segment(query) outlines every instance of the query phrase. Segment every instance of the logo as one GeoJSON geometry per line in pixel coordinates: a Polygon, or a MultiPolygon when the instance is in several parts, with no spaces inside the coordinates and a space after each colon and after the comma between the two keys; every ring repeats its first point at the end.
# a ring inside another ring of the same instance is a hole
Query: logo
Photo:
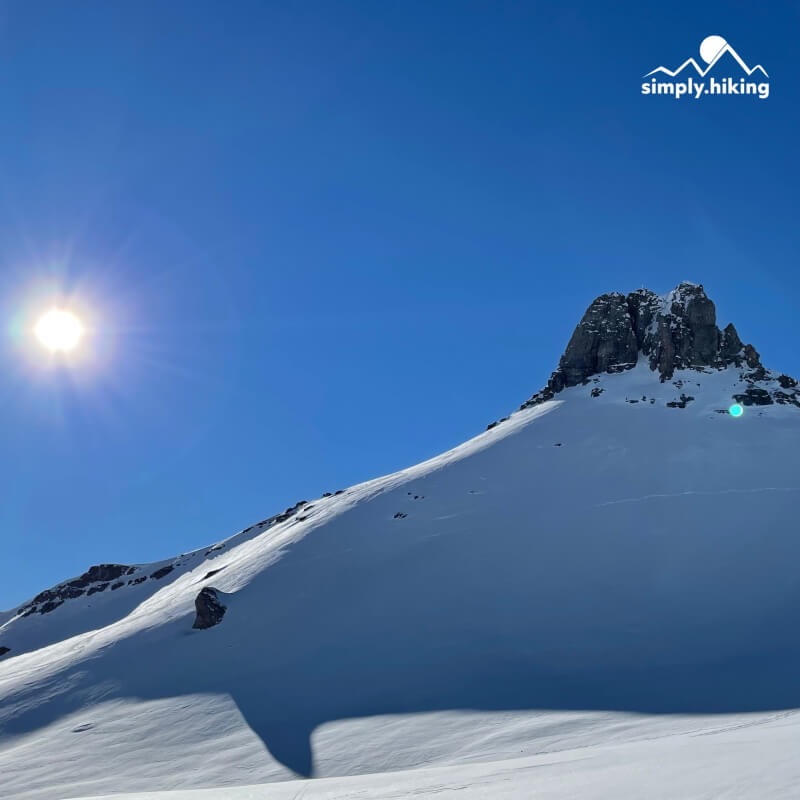
{"type": "Polygon", "coordinates": [[[765,99],[769,96],[768,73],[759,63],[750,68],[732,46],[721,36],[711,34],[702,41],[699,48],[700,59],[707,65],[703,69],[692,56],[674,70],[659,66],[642,76],[651,79],[641,84],[641,94],[646,95],[668,95],[678,99],[685,96],[697,99],[708,95],[749,96],[765,99]],[[663,76],[677,80],[665,80],[663,76]]]}

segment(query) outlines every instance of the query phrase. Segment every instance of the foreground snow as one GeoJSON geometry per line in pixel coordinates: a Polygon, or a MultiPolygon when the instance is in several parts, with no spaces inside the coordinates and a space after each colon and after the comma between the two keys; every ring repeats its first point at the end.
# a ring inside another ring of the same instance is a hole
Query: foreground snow
{"type": "MultiPolygon", "coordinates": [[[[518,413],[486,433],[431,461],[311,503],[281,521],[261,524],[213,547],[177,557],[167,577],[71,600],[47,614],[0,615],[0,644],[12,649],[0,662],[0,771],[3,797],[38,800],[160,790],[165,797],[306,798],[440,796],[457,791],[465,797],[781,797],[799,779],[794,752],[800,731],[792,709],[800,707],[800,600],[798,523],[800,411],[792,406],[750,407],[740,420],[723,413],[742,386],[738,370],[678,373],[664,385],[643,366],[561,392],[556,400],[518,413]],[[228,610],[221,626],[193,632],[194,596],[208,584],[222,590],[228,610]],[[666,407],[684,394],[694,397],[684,408],[666,407]],[[296,781],[297,773],[319,776],[315,781],[296,781]]],[[[143,575],[162,565],[139,565],[143,575]]]]}
{"type": "MultiPolygon", "coordinates": [[[[800,711],[768,715],[724,716],[711,720],[685,720],[686,731],[621,743],[597,744],[498,761],[388,773],[241,787],[147,793],[106,795],[121,800],[322,800],[387,800],[399,798],[462,798],[466,800],[514,798],[535,798],[539,800],[563,800],[568,797],[589,800],[646,797],[650,800],[710,800],[723,797],[732,800],[795,799],[800,781],[800,763],[796,756],[800,732],[800,711]]],[[[594,729],[626,725],[625,719],[613,717],[594,729]]],[[[552,714],[552,724],[567,726],[571,715],[552,714]]]]}

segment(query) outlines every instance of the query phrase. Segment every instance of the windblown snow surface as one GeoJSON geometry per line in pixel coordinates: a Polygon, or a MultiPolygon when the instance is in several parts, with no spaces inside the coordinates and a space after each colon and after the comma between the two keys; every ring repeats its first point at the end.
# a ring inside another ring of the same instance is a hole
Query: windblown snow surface
{"type": "MultiPolygon", "coordinates": [[[[216,546],[178,557],[166,577],[66,601],[50,613],[20,617],[15,609],[0,616],[0,645],[12,649],[0,662],[0,797],[50,800],[118,794],[167,800],[449,797],[480,798],[741,798],[796,797],[800,778],[800,551],[798,531],[800,410],[790,405],[750,406],[739,419],[724,413],[742,386],[739,369],[682,371],[666,382],[643,365],[622,374],[604,375],[512,417],[438,458],[305,505],[283,521],[259,524],[216,546]],[[220,625],[193,631],[194,599],[202,586],[215,586],[228,610],[220,625]],[[683,393],[695,398],[683,408],[666,407],[683,393]]],[[[138,565],[144,575],[164,565],[138,565]]]]}

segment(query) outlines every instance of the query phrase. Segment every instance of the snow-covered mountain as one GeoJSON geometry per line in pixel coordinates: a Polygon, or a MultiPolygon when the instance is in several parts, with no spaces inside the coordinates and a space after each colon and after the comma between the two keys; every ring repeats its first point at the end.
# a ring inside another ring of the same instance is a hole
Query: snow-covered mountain
{"type": "Polygon", "coordinates": [[[207,797],[357,797],[439,796],[460,780],[468,797],[519,797],[694,796],[686,785],[676,794],[641,791],[650,769],[696,734],[725,735],[731,750],[683,748],[705,777],[737,774],[743,797],[787,795],[800,776],[791,749],[800,728],[790,711],[800,707],[800,541],[797,510],[800,497],[800,390],[792,377],[764,368],[754,347],[742,343],[733,325],[718,329],[715,308],[701,286],[685,283],[662,298],[646,290],[601,296],[590,305],[546,386],[507,418],[447,453],[406,470],[294,506],[214,545],[152,565],[98,565],[0,616],[0,795],[21,798],[54,798],[217,786],[207,797]],[[222,789],[313,775],[326,780],[285,785],[285,793],[222,789]],[[732,762],[718,772],[708,765],[715,754],[732,762]],[[774,764],[767,795],[763,764],[774,764]],[[620,776],[613,769],[622,762],[635,765],[620,776]],[[745,409],[739,418],[728,413],[734,403],[745,409]]]}

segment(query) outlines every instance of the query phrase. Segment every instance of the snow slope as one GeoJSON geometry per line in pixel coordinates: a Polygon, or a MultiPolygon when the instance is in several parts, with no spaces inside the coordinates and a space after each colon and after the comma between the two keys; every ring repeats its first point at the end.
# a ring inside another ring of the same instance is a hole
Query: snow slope
{"type": "MultiPolygon", "coordinates": [[[[723,725],[708,722],[706,727],[695,727],[680,735],[668,735],[621,744],[603,744],[499,761],[352,777],[287,782],[238,788],[126,794],[124,800],[333,800],[385,800],[410,797],[466,800],[515,798],[604,800],[645,796],[650,800],[709,800],[713,798],[790,800],[797,797],[800,769],[796,754],[800,723],[796,711],[768,717],[743,718],[723,725]]],[[[121,800],[123,795],[106,795],[121,800]]]]}
{"type": "MultiPolygon", "coordinates": [[[[215,797],[294,797],[405,796],[414,785],[424,797],[466,780],[474,796],[601,797],[600,779],[622,796],[674,750],[696,771],[723,732],[729,744],[720,763],[747,782],[740,796],[757,797],[765,747],[781,766],[772,797],[798,777],[787,753],[798,722],[785,711],[800,707],[798,536],[800,409],[790,405],[749,406],[738,420],[724,412],[744,386],[739,368],[679,371],[665,384],[644,364],[621,374],[603,375],[523,411],[448,453],[409,469],[318,500],[231,538],[220,547],[178,557],[165,577],[68,601],[49,613],[10,617],[0,628],[0,644],[12,649],[0,662],[0,769],[5,797],[46,798],[204,787],[244,786],[314,773],[325,781],[285,785],[285,793],[257,789],[208,794],[215,797]],[[194,597],[207,584],[226,592],[227,615],[217,628],[193,631],[194,597]],[[685,409],[666,406],[690,394],[685,409]],[[707,739],[694,734],[730,728],[707,739]],[[593,753],[584,771],[581,749],[593,753]]],[[[138,574],[152,574],[160,565],[137,566],[138,574]]]]}

